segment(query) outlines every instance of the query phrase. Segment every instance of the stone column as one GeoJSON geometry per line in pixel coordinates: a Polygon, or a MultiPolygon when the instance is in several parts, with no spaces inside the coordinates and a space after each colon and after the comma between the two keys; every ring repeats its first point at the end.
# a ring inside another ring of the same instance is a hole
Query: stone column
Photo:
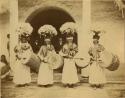
{"type": "Polygon", "coordinates": [[[10,2],[9,1],[10,7],[10,66],[13,71],[14,61],[15,63],[15,57],[14,48],[18,41],[18,37],[15,31],[16,26],[17,28],[18,22],[18,0],[9,0],[10,2]]]}
{"type": "MultiPolygon", "coordinates": [[[[81,39],[80,37],[81,41],[80,46],[80,51],[82,55],[86,62],[87,61],[89,60],[88,51],[88,50],[90,46],[90,38],[91,24],[91,0],[83,0],[83,4],[82,2],[83,6],[82,13],[82,33],[80,35],[81,39]]],[[[82,76],[88,77],[88,69],[89,67],[85,68],[82,70],[82,76]]]]}

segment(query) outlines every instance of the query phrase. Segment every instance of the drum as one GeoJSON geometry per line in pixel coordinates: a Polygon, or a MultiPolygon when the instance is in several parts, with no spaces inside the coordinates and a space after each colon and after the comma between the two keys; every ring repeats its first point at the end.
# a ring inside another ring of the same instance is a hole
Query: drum
{"type": "Polygon", "coordinates": [[[104,51],[100,53],[100,58],[102,62],[100,65],[100,66],[104,67],[109,70],[112,71],[113,71],[117,70],[120,64],[120,62],[118,56],[115,55],[109,52],[105,51],[104,51]]]}
{"type": "Polygon", "coordinates": [[[105,68],[109,67],[112,62],[113,56],[113,54],[105,50],[101,52],[100,51],[100,56],[99,60],[100,60],[103,62],[99,65],[105,68]]]}
{"type": "Polygon", "coordinates": [[[30,51],[25,51],[22,55],[21,62],[26,65],[30,67],[32,71],[37,72],[38,72],[40,66],[40,62],[41,62],[39,57],[34,53],[30,51]]]}
{"type": "Polygon", "coordinates": [[[112,61],[112,62],[109,67],[107,67],[108,70],[113,71],[117,70],[118,69],[120,64],[120,60],[119,60],[118,56],[114,55],[112,61]]]}
{"type": "Polygon", "coordinates": [[[49,66],[53,69],[57,69],[61,67],[64,63],[64,61],[63,57],[58,54],[54,53],[50,53],[50,56],[48,58],[48,63],[52,66],[49,66]]]}
{"type": "Polygon", "coordinates": [[[77,66],[83,68],[87,67],[89,65],[90,59],[88,55],[84,56],[80,56],[82,55],[79,53],[78,53],[74,56],[74,60],[77,66]],[[84,57],[84,58],[83,59],[83,57],[84,57]]]}

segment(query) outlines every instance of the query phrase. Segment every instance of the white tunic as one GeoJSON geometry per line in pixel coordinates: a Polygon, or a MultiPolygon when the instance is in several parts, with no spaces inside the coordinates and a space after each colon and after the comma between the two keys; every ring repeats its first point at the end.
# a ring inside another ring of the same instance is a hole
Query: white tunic
{"type": "Polygon", "coordinates": [[[98,63],[94,62],[93,63],[90,67],[89,76],[89,83],[92,84],[105,84],[106,83],[106,79],[104,71],[104,67],[103,69],[98,63]]]}
{"type": "Polygon", "coordinates": [[[48,63],[41,63],[40,65],[38,77],[38,84],[40,85],[44,85],[53,84],[53,70],[50,68],[48,63]]]}
{"type": "Polygon", "coordinates": [[[78,82],[79,81],[78,78],[77,71],[74,60],[70,59],[64,59],[64,64],[62,76],[62,83],[67,84],[74,84],[78,82]]]}
{"type": "MultiPolygon", "coordinates": [[[[49,66],[52,66],[47,62],[45,64],[45,62],[41,62],[38,75],[38,79],[37,83],[40,85],[44,85],[53,84],[53,69],[49,66]]],[[[38,54],[38,56],[42,59],[40,60],[46,59],[46,62],[48,58],[50,56],[49,53],[49,52],[53,52],[52,51],[48,51],[47,47],[46,46],[42,46],[38,54]],[[46,47],[47,51],[47,55],[45,56],[44,57],[41,51],[44,49],[42,48],[44,48],[46,47]]]]}
{"type": "Polygon", "coordinates": [[[24,84],[32,82],[31,81],[30,67],[27,66],[21,63],[20,60],[17,60],[14,67],[14,76],[13,80],[15,84],[24,84]]]}
{"type": "MultiPolygon", "coordinates": [[[[79,81],[78,78],[77,69],[75,63],[76,62],[72,59],[66,58],[64,58],[64,63],[62,75],[62,83],[67,84],[74,84],[78,82],[79,81]]],[[[62,52],[61,50],[60,55],[62,55],[63,56],[68,55],[69,49],[68,45],[66,43],[63,47],[62,52]]],[[[73,49],[74,53],[77,51],[77,47],[74,43],[73,45],[73,49]]]]}
{"type": "Polygon", "coordinates": [[[91,66],[90,64],[89,73],[89,83],[92,84],[105,84],[106,82],[106,77],[104,72],[104,68],[99,65],[102,63],[98,63],[98,61],[100,58],[100,52],[104,51],[104,47],[103,46],[99,44],[99,45],[91,47],[89,51],[89,53],[91,56],[93,60],[91,66]]]}
{"type": "MultiPolygon", "coordinates": [[[[14,66],[14,75],[13,82],[16,84],[24,84],[32,82],[31,81],[30,67],[24,64],[22,64],[20,59],[17,59],[14,66]]],[[[20,45],[16,46],[16,53],[19,58],[21,58],[22,53],[26,50],[24,50],[22,49],[20,45]]],[[[28,43],[24,45],[28,45],[26,47],[28,46],[30,48],[27,48],[31,50],[31,48],[29,44],[28,43]]]]}

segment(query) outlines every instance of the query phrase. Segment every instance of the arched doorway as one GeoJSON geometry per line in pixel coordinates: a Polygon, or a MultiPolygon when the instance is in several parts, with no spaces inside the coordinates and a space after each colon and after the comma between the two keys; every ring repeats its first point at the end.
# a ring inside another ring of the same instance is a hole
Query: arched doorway
{"type": "MultiPolygon", "coordinates": [[[[52,42],[54,46],[56,51],[58,52],[60,48],[59,47],[59,38],[61,38],[62,37],[64,41],[65,39],[64,40],[64,36],[61,35],[59,29],[62,24],[66,22],[75,22],[75,21],[71,15],[62,9],[61,8],[53,7],[47,7],[45,8],[40,8],[33,12],[26,20],[26,22],[28,22],[32,25],[34,29],[32,34],[31,36],[31,40],[30,42],[34,52],[36,53],[38,52],[40,48],[43,43],[43,38],[40,38],[39,33],[38,35],[38,30],[40,27],[41,26],[45,24],[49,24],[54,26],[56,29],[58,33],[58,35],[54,38],[53,38],[52,42]]],[[[74,37],[74,42],[77,43],[77,33],[74,37]]]]}

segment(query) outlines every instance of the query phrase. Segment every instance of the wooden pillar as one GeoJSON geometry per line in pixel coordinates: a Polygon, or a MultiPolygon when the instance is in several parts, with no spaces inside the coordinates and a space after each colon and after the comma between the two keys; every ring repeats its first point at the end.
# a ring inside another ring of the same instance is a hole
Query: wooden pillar
{"type": "Polygon", "coordinates": [[[18,41],[18,37],[15,31],[16,28],[18,24],[18,0],[9,0],[10,2],[9,1],[10,7],[10,66],[13,71],[14,61],[15,63],[15,57],[14,48],[18,41]]]}

